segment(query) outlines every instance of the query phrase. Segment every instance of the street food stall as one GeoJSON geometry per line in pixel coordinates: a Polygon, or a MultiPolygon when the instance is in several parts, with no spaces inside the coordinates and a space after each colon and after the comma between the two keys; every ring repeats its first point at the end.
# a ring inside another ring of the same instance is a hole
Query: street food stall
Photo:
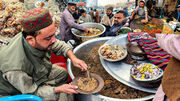
{"type": "MultiPolygon", "coordinates": [[[[94,94],[84,95],[85,93],[80,94],[76,95],[78,101],[82,101],[85,99],[89,99],[89,101],[97,100],[101,100],[103,99],[109,101],[113,100],[114,101],[121,99],[122,100],[148,100],[153,98],[161,82],[163,74],[163,70],[170,58],[170,57],[166,52],[162,51],[163,54],[164,52],[167,56],[167,61],[159,65],[159,62],[156,66],[153,62],[149,60],[151,57],[146,50],[146,48],[142,49],[136,47],[140,45],[135,45],[129,44],[135,40],[136,44],[143,44],[137,41],[142,39],[146,41],[146,42],[150,40],[152,42],[156,42],[153,43],[154,47],[159,47],[155,43],[157,43],[155,39],[150,36],[149,37],[149,33],[157,33],[157,32],[144,32],[145,29],[149,31],[146,27],[143,31],[143,27],[140,32],[126,32],[115,37],[111,37],[97,38],[87,41],[87,40],[75,48],[74,52],[77,57],[83,60],[88,64],[89,68],[89,72],[97,74],[103,78],[104,82],[104,87],[98,92],[94,94]]],[[[79,70],[73,67],[69,59],[67,65],[70,76],[73,79],[81,75],[87,75],[79,70]]],[[[152,22],[158,22],[156,23],[149,23],[150,27],[156,27],[153,29],[157,30],[161,29],[161,32],[158,33],[163,33],[164,29],[164,22],[158,19],[153,19],[152,22]],[[158,23],[160,25],[155,25],[158,23]]],[[[136,25],[130,28],[126,28],[134,30],[142,24],[137,23],[136,25]],[[132,28],[135,27],[135,29],[132,28]]],[[[173,31],[170,26],[169,29],[167,33],[172,33],[173,31]]],[[[86,35],[85,33],[80,33],[81,36],[86,35]]],[[[152,47],[150,43],[148,47],[152,47]]],[[[144,47],[143,45],[139,47],[144,47]]],[[[152,30],[152,28],[149,29],[152,30]]],[[[147,25],[142,25],[145,26],[147,25]]]]}
{"type": "MultiPolygon", "coordinates": [[[[83,90],[90,90],[81,86],[84,84],[83,79],[79,81],[79,79],[73,84],[78,85],[82,89],[79,90],[80,94],[75,95],[76,101],[100,101],[98,100],[115,101],[122,100],[127,101],[131,100],[136,101],[149,100],[153,98],[155,93],[157,89],[160,84],[163,73],[163,70],[156,65],[149,61],[146,49],[138,48],[142,41],[138,41],[133,44],[130,44],[133,38],[138,39],[144,38],[146,39],[150,38],[148,34],[154,33],[169,34],[173,34],[174,32],[172,28],[161,20],[156,18],[152,18],[149,22],[145,22],[142,20],[135,20],[131,22],[130,27],[125,27],[120,30],[119,31],[116,37],[109,37],[97,38],[105,32],[105,28],[103,25],[95,23],[87,23],[81,24],[86,27],[91,28],[90,33],[86,33],[78,32],[78,30],[72,29],[72,31],[75,36],[80,38],[82,42],[79,46],[75,47],[74,52],[77,57],[83,60],[88,64],[89,68],[88,72],[90,72],[89,75],[95,79],[91,79],[92,82],[90,83],[92,88],[96,92],[84,92],[83,90]],[[141,38],[139,35],[132,37],[130,33],[137,33],[135,32],[143,34],[141,38]],[[135,53],[134,50],[138,50],[135,53]]],[[[18,33],[22,31],[22,29],[18,20],[18,19],[24,12],[32,7],[48,7],[55,23],[56,29],[57,27],[56,34],[60,33],[59,32],[60,18],[61,13],[58,6],[54,4],[53,0],[49,0],[48,2],[42,1],[27,3],[23,3],[16,0],[12,2],[0,2],[0,24],[1,26],[0,45],[8,44],[8,40],[14,36],[18,33]],[[33,5],[30,7],[24,5],[31,4],[33,5]]],[[[81,71],[78,69],[73,67],[70,60],[68,60],[67,66],[70,77],[75,80],[74,78],[80,75],[84,75],[87,73],[81,71]]],[[[169,60],[170,56],[165,53],[168,58],[169,60]]],[[[162,65],[167,65],[166,63],[162,65]]]]}

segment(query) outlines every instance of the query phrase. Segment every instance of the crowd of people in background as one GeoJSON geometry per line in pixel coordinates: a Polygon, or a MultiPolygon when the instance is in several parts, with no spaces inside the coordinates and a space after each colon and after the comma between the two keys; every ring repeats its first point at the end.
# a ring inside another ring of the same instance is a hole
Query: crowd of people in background
{"type": "MultiPolygon", "coordinates": [[[[147,22],[152,18],[157,17],[157,12],[155,9],[155,2],[152,0],[148,0],[146,3],[144,0],[140,0],[138,3],[138,4],[132,12],[130,15],[127,7],[125,7],[121,10],[114,12],[113,7],[109,7],[104,9],[99,10],[91,8],[89,9],[91,10],[81,9],[79,8],[75,5],[68,5],[70,4],[69,2],[67,7],[64,11],[61,18],[61,23],[60,27],[61,27],[60,31],[60,35],[61,39],[67,41],[74,38],[70,30],[71,28],[75,28],[87,32],[90,30],[84,28],[83,26],[79,26],[79,24],[83,23],[92,22],[99,23],[103,24],[106,28],[106,30],[104,34],[100,36],[115,36],[115,32],[122,27],[129,27],[131,21],[138,18],[144,19],[145,22],[147,22]],[[67,16],[65,16],[63,15],[67,15],[67,16]],[[67,30],[66,31],[66,32],[63,31],[67,30]],[[72,7],[72,6],[73,6],[73,10],[72,7]],[[67,14],[65,13],[68,13],[68,15],[67,14]],[[64,38],[65,36],[65,40],[64,38]]],[[[173,18],[179,21],[180,10],[180,6],[177,6],[175,11],[170,14],[169,20],[173,20],[173,18]]]]}
{"type": "MultiPolygon", "coordinates": [[[[139,3],[139,7],[138,5],[134,11],[133,11],[131,16],[128,19],[128,10],[126,6],[123,10],[116,11],[118,12],[113,12],[113,7],[108,7],[108,8],[104,10],[106,11],[102,10],[100,11],[96,9],[90,8],[90,11],[87,12],[85,9],[79,9],[74,3],[74,5],[69,5],[72,3],[69,3],[67,7],[64,11],[61,18],[61,23],[60,27],[64,29],[61,29],[60,32],[60,37],[62,37],[61,39],[66,41],[66,42],[71,39],[73,39],[72,33],[71,33],[69,29],[69,34],[68,36],[66,31],[66,36],[64,30],[65,28],[67,32],[67,29],[68,28],[70,28],[68,29],[74,28],[81,30],[84,30],[85,32],[85,28],[82,28],[84,27],[77,25],[79,24],[89,22],[101,23],[102,24],[106,27],[106,32],[102,35],[100,36],[115,36],[115,32],[119,29],[124,26],[126,27],[129,26],[129,22],[135,18],[136,17],[133,17],[138,15],[145,18],[145,20],[148,20],[147,15],[148,17],[148,11],[143,0],[141,0],[139,3]],[[72,6],[73,6],[74,9],[72,11],[72,6]],[[68,18],[70,16],[71,18],[69,19],[65,19],[68,18]],[[68,27],[67,28],[64,27],[62,26],[64,26],[68,27]],[[67,22],[72,21],[69,23],[67,22]],[[68,15],[66,14],[67,12],[68,14],[68,15]],[[65,39],[63,38],[66,37],[65,39]],[[107,13],[104,13],[105,12],[107,13]],[[67,16],[64,16],[65,15],[67,16]]],[[[86,29],[86,32],[88,32],[88,29],[86,29]]]]}

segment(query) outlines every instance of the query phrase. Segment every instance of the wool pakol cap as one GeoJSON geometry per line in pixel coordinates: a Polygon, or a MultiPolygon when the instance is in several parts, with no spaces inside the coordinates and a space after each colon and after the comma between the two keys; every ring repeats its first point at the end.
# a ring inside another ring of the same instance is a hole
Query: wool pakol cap
{"type": "Polygon", "coordinates": [[[23,28],[23,31],[28,32],[32,32],[40,30],[46,27],[47,27],[53,23],[51,22],[53,22],[50,14],[48,9],[44,8],[34,8],[36,9],[32,9],[28,11],[22,16],[20,21],[23,28]]]}
{"type": "Polygon", "coordinates": [[[145,1],[143,0],[138,1],[140,2],[144,2],[145,5],[145,1]]]}
{"type": "Polygon", "coordinates": [[[109,7],[109,8],[106,9],[109,10],[113,11],[113,7],[109,7]]]}
{"type": "Polygon", "coordinates": [[[74,2],[68,2],[68,5],[71,6],[76,6],[76,3],[74,2]]]}

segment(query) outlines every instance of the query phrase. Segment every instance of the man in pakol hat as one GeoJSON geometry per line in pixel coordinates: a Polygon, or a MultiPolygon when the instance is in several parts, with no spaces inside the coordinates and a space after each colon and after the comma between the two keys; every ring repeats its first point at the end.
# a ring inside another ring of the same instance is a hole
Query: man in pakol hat
{"type": "Polygon", "coordinates": [[[102,18],[101,22],[100,23],[104,25],[106,27],[106,31],[110,31],[109,30],[113,25],[113,18],[114,14],[112,13],[113,11],[113,7],[109,7],[108,9],[107,7],[106,13],[102,18]]]}
{"type": "Polygon", "coordinates": [[[139,4],[132,13],[131,17],[130,15],[130,20],[133,20],[135,17],[135,19],[139,18],[143,18],[144,19],[148,22],[148,13],[146,5],[145,7],[145,2],[146,1],[142,0],[139,2],[139,4]]]}
{"type": "Polygon", "coordinates": [[[158,41],[159,46],[168,52],[172,57],[165,70],[163,75],[162,82],[162,86],[161,84],[153,100],[154,101],[180,101],[180,35],[174,34],[165,35],[163,34],[157,34],[155,35],[158,41]]]}
{"type": "Polygon", "coordinates": [[[69,57],[72,61],[73,65],[83,70],[87,70],[87,66],[84,61],[77,58],[73,53],[70,46],[63,41],[56,40],[55,35],[55,30],[56,32],[55,26],[47,9],[39,8],[35,8],[37,9],[32,9],[28,11],[22,16],[21,23],[23,27],[23,32],[18,34],[12,39],[8,45],[1,48],[0,53],[1,60],[0,61],[0,96],[7,96],[19,94],[33,94],[43,98],[44,101],[68,101],[68,94],[76,93],[77,86],[74,86],[66,83],[68,75],[67,71],[63,68],[56,65],[52,65],[49,60],[51,52],[53,52],[58,55],[63,55],[69,57]]]}
{"type": "Polygon", "coordinates": [[[76,5],[75,3],[71,2],[69,2],[67,7],[63,12],[61,16],[60,31],[60,38],[64,41],[66,42],[72,39],[76,39],[75,38],[71,31],[71,28],[75,28],[86,32],[87,34],[89,31],[89,29],[79,25],[80,24],[76,24],[74,19],[72,15],[75,11],[76,5]]]}

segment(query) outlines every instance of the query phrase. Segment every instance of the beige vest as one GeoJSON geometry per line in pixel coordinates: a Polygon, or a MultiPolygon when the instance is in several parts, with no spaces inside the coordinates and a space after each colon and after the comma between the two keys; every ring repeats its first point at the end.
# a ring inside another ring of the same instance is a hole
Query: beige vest
{"type": "Polygon", "coordinates": [[[176,100],[180,99],[180,60],[177,60],[177,59],[173,57],[170,61],[168,65],[165,70],[162,81],[162,87],[164,92],[168,98],[172,101],[178,101],[176,100]]]}

